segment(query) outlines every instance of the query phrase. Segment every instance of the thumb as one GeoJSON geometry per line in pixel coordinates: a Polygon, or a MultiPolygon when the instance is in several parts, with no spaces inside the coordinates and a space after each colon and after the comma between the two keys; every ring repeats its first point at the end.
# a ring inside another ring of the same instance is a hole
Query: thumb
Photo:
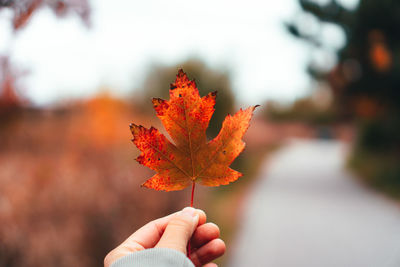
{"type": "Polygon", "coordinates": [[[198,224],[199,219],[199,215],[194,208],[186,207],[181,211],[173,218],[169,222],[162,236],[159,241],[155,247],[171,248],[180,251],[185,254],[187,245],[192,235],[198,224]]]}

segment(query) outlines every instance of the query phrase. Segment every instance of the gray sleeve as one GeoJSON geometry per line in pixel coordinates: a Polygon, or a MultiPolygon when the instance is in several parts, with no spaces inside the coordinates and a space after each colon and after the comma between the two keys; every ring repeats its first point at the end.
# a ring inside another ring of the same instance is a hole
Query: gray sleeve
{"type": "Polygon", "coordinates": [[[166,248],[153,248],[131,253],[119,259],[112,264],[111,267],[194,267],[193,263],[188,259],[186,255],[181,252],[172,249],[166,248]]]}

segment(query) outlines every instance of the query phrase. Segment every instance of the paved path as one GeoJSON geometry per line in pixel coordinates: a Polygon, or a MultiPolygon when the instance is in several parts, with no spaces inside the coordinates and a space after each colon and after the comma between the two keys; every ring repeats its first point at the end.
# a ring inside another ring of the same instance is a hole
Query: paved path
{"type": "Polygon", "coordinates": [[[400,206],[359,185],[344,169],[345,160],[344,145],[333,141],[303,141],[295,140],[278,152],[261,172],[261,176],[254,188],[245,205],[241,230],[236,241],[228,266],[233,267],[263,266],[270,267],[400,267],[400,206]]]}

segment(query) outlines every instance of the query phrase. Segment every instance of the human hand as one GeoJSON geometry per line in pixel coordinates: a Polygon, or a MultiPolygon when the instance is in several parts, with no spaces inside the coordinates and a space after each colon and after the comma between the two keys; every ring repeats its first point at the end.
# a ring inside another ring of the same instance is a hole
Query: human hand
{"type": "Polygon", "coordinates": [[[186,250],[189,240],[191,245],[191,253],[190,258],[195,266],[203,266],[210,267],[217,265],[210,262],[224,254],[226,248],[224,242],[219,237],[219,230],[218,226],[212,223],[206,223],[206,214],[201,210],[187,207],[180,211],[159,219],[152,221],[145,225],[134,233],[120,245],[109,253],[104,260],[104,267],[110,267],[112,263],[130,253],[152,248],[170,248],[181,252],[187,254],[186,250]]]}

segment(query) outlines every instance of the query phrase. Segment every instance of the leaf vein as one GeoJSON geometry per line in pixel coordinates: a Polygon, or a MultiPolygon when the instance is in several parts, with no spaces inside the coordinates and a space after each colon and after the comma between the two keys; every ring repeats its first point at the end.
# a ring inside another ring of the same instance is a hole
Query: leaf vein
{"type": "Polygon", "coordinates": [[[189,177],[191,176],[187,174],[186,171],[185,171],[181,168],[174,162],[167,157],[167,155],[163,154],[158,148],[154,146],[150,143],[148,142],[149,145],[168,161],[172,164],[185,175],[188,177],[189,177]]]}

